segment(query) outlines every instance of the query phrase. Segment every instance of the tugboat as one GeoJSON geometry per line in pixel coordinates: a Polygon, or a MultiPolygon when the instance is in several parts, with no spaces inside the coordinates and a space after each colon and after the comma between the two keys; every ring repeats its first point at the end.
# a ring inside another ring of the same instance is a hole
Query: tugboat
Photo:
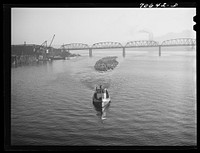
{"type": "Polygon", "coordinates": [[[100,84],[100,88],[97,88],[96,86],[96,90],[93,96],[93,104],[102,108],[106,107],[111,101],[110,97],[108,93],[108,91],[105,87],[104,90],[100,84]]]}

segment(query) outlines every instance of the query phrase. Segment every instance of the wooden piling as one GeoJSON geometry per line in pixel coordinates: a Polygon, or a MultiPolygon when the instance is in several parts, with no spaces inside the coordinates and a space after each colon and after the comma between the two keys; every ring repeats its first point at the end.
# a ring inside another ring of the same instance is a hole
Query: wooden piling
{"type": "Polygon", "coordinates": [[[159,45],[159,56],[161,56],[161,45],[159,45]]]}
{"type": "Polygon", "coordinates": [[[125,57],[125,47],[123,47],[123,57],[125,57]]]}
{"type": "Polygon", "coordinates": [[[89,57],[92,57],[92,48],[89,48],[89,57]]]}

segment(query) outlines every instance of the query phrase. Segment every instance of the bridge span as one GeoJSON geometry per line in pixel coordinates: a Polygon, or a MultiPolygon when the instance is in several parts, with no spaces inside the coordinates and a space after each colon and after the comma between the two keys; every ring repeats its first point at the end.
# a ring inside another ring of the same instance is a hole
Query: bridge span
{"type": "Polygon", "coordinates": [[[92,57],[92,50],[95,49],[101,49],[122,48],[122,54],[124,58],[125,56],[125,49],[128,48],[134,48],[151,47],[158,47],[159,49],[159,56],[161,56],[161,47],[168,47],[185,46],[192,46],[192,47],[196,46],[196,39],[188,38],[179,38],[175,39],[172,39],[163,41],[160,45],[158,42],[151,40],[144,40],[132,41],[125,43],[127,44],[123,46],[121,43],[117,42],[100,42],[96,43],[91,46],[87,45],[89,44],[77,43],[65,44],[61,46],[63,51],[78,50],[89,50],[89,56],[92,57]]]}

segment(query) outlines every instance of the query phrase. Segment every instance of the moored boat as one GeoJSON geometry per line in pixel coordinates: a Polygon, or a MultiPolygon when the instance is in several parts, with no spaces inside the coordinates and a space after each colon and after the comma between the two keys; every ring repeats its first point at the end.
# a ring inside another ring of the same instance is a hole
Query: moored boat
{"type": "Polygon", "coordinates": [[[65,57],[57,56],[52,56],[54,57],[49,57],[50,60],[65,60],[65,57]]]}

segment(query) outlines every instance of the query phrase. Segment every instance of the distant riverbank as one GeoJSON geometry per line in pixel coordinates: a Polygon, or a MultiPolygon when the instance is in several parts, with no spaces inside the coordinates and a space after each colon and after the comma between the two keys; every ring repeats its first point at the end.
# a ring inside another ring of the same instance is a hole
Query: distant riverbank
{"type": "Polygon", "coordinates": [[[65,58],[70,59],[70,57],[78,57],[82,55],[78,54],[73,54],[69,52],[64,53],[66,54],[61,55],[49,56],[47,58],[47,55],[36,55],[38,54],[32,55],[12,55],[11,58],[11,66],[17,66],[30,64],[35,63],[41,61],[57,60],[63,60],[67,59],[65,58]]]}
{"type": "Polygon", "coordinates": [[[107,56],[109,57],[105,57],[97,61],[94,67],[96,69],[94,70],[101,71],[105,71],[112,70],[117,66],[119,62],[116,60],[117,56],[107,56]]]}

